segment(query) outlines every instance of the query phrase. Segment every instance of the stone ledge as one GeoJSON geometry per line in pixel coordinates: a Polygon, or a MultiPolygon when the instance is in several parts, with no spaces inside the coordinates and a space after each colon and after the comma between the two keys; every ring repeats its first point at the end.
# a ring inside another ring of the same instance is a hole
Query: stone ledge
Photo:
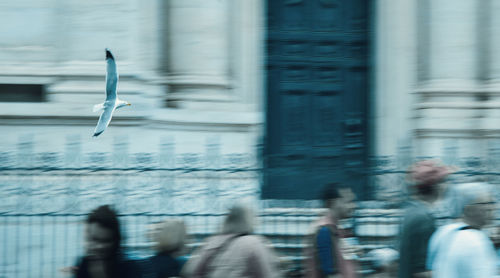
{"type": "Polygon", "coordinates": [[[415,135],[420,138],[424,137],[435,138],[440,138],[438,137],[447,138],[470,139],[477,139],[496,138],[500,137],[500,129],[484,129],[480,128],[476,129],[472,128],[441,128],[441,125],[433,127],[421,127],[414,130],[415,135]]]}
{"type": "MultiPolygon", "coordinates": [[[[179,110],[164,108],[155,108],[151,109],[143,105],[140,109],[133,110],[121,109],[113,114],[113,125],[144,126],[153,129],[180,130],[205,131],[250,132],[254,128],[262,124],[263,115],[258,112],[234,112],[230,111],[224,112],[187,110],[179,110]]],[[[0,120],[2,125],[94,125],[101,114],[92,112],[93,105],[78,103],[65,104],[59,103],[45,103],[0,103],[0,120]]]]}
{"type": "Polygon", "coordinates": [[[249,126],[258,125],[263,123],[263,117],[262,113],[258,112],[215,111],[203,111],[184,109],[159,109],[152,115],[151,120],[156,123],[166,123],[189,124],[205,124],[228,125],[238,125],[249,126]]]}
{"type": "MultiPolygon", "coordinates": [[[[41,102],[39,103],[13,102],[0,102],[0,118],[5,119],[23,119],[40,118],[65,119],[69,118],[76,119],[80,118],[83,119],[100,117],[98,112],[92,112],[92,105],[82,104],[70,104],[48,103],[41,102]]],[[[144,119],[144,116],[140,112],[123,110],[113,115],[113,119],[144,119]]]]}
{"type": "Polygon", "coordinates": [[[415,106],[416,109],[500,109],[500,102],[496,101],[494,102],[490,102],[484,101],[486,102],[424,102],[420,103],[415,106]]]}

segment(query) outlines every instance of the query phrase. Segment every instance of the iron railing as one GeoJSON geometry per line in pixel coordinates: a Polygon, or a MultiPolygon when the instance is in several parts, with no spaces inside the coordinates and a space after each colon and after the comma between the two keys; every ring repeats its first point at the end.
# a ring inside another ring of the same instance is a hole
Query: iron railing
{"type": "MultiPolygon", "coordinates": [[[[164,144],[158,153],[127,153],[123,145],[117,144],[110,153],[103,152],[83,153],[70,143],[65,152],[33,152],[33,146],[26,142],[19,145],[18,151],[0,151],[0,277],[65,277],[59,269],[74,264],[77,257],[83,254],[83,220],[89,211],[102,204],[113,204],[118,211],[126,237],[123,245],[132,256],[143,258],[153,254],[146,236],[148,224],[172,217],[184,219],[192,239],[187,250],[187,255],[207,236],[216,232],[227,208],[236,201],[245,200],[254,205],[258,212],[261,224],[258,233],[270,238],[289,268],[300,268],[304,238],[311,222],[319,216],[318,201],[301,201],[259,200],[262,170],[255,155],[242,153],[221,154],[218,144],[208,144],[205,153],[176,153],[172,144],[164,144]]],[[[375,200],[363,202],[353,221],[355,230],[362,243],[370,249],[385,246],[394,247],[400,216],[399,208],[407,198],[406,168],[415,160],[406,156],[396,157],[377,157],[372,159],[369,168],[363,170],[370,178],[375,200]]],[[[486,157],[456,158],[457,150],[447,149],[447,155],[441,159],[447,164],[458,166],[459,171],[450,177],[449,184],[473,180],[484,180],[494,184],[500,184],[500,152],[493,148],[486,157]]],[[[442,209],[442,218],[446,219],[446,209],[442,209]]]]}

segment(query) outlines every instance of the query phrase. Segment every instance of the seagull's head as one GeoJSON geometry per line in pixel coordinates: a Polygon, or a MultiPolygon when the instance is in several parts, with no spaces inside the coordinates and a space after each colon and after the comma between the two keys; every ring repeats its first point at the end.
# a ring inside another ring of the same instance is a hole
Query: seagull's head
{"type": "Polygon", "coordinates": [[[132,106],[130,105],[132,104],[127,101],[125,101],[119,100],[117,105],[116,108],[121,108],[127,106],[132,106]]]}

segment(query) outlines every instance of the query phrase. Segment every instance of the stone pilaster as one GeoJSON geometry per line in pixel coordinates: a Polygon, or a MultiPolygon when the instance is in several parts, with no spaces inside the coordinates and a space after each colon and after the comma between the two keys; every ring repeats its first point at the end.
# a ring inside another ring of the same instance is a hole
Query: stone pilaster
{"type": "Polygon", "coordinates": [[[453,86],[475,86],[478,72],[477,60],[478,62],[478,44],[481,43],[477,40],[478,24],[478,13],[479,1],[471,0],[456,1],[450,0],[439,0],[437,1],[429,1],[430,26],[429,33],[430,57],[420,57],[424,59],[429,59],[430,67],[429,81],[433,82],[445,82],[453,86]]]}
{"type": "Polygon", "coordinates": [[[376,146],[375,155],[392,156],[397,155],[398,147],[411,144],[411,131],[413,127],[412,111],[411,107],[413,100],[413,87],[415,83],[416,57],[416,42],[415,38],[416,6],[417,0],[383,0],[376,2],[375,27],[375,59],[374,68],[375,92],[374,96],[375,112],[375,119],[374,130],[376,146]]]}
{"type": "Polygon", "coordinates": [[[481,139],[484,135],[484,120],[485,114],[481,80],[483,70],[481,62],[484,42],[480,32],[483,28],[480,11],[484,2],[472,0],[457,1],[445,0],[424,0],[419,2],[419,11],[421,15],[418,22],[419,36],[419,81],[415,89],[417,97],[415,103],[416,124],[415,133],[416,142],[415,147],[417,156],[432,156],[443,157],[447,142],[451,139],[455,140],[460,147],[460,157],[481,156],[481,139]]]}
{"type": "Polygon", "coordinates": [[[176,107],[184,107],[200,102],[206,102],[231,101],[233,96],[229,93],[230,83],[230,51],[229,32],[230,4],[229,0],[213,1],[194,0],[196,1],[171,0],[168,6],[168,44],[163,47],[168,53],[167,79],[165,81],[169,86],[169,105],[176,107]]]}

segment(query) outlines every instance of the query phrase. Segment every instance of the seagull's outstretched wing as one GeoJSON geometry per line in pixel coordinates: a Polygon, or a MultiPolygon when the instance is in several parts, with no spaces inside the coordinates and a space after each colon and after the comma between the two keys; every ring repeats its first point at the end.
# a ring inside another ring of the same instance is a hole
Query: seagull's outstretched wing
{"type": "Polygon", "coordinates": [[[105,106],[104,110],[100,116],[99,120],[96,127],[94,131],[94,135],[92,136],[96,137],[100,135],[106,128],[109,124],[111,120],[112,116],[112,114],[115,108],[112,106],[105,106]]]}
{"type": "Polygon", "coordinates": [[[110,50],[106,48],[106,60],[107,64],[106,81],[106,101],[114,101],[116,98],[117,94],[118,72],[117,72],[115,60],[110,50]]]}

